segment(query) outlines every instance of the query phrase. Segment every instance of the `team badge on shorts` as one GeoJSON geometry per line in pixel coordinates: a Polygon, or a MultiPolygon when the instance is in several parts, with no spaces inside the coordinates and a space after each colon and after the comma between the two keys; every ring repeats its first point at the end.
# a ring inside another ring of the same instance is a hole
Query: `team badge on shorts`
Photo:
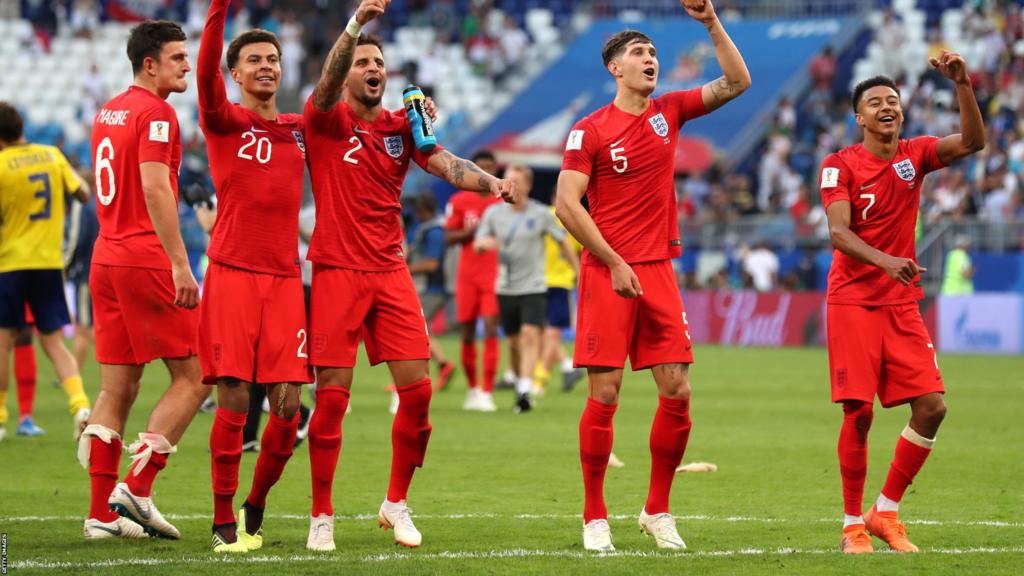
{"type": "Polygon", "coordinates": [[[306,152],[306,148],[303,135],[301,131],[297,130],[291,130],[292,134],[296,142],[298,147],[303,154],[307,153],[306,152]]]}
{"type": "Polygon", "coordinates": [[[401,136],[388,136],[383,138],[384,145],[387,152],[392,158],[399,158],[402,156],[404,149],[403,141],[401,136]]]}
{"type": "Polygon", "coordinates": [[[893,164],[893,166],[897,173],[898,177],[907,182],[913,181],[916,175],[916,170],[910,159],[905,159],[897,163],[893,164]]]}
{"type": "Polygon", "coordinates": [[[663,113],[659,113],[654,116],[650,117],[649,121],[653,128],[655,133],[660,137],[665,137],[668,133],[668,125],[663,113]]]}

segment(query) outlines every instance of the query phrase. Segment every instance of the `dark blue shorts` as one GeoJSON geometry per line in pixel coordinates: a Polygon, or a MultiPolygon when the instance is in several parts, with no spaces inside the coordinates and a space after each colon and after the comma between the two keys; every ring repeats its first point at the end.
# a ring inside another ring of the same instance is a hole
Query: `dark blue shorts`
{"type": "Polygon", "coordinates": [[[65,299],[63,284],[63,271],[58,269],[46,270],[20,270],[0,273],[0,328],[18,329],[26,326],[25,309],[27,303],[34,317],[37,329],[43,333],[53,332],[70,323],[70,317],[65,299]]]}
{"type": "Polygon", "coordinates": [[[566,329],[571,328],[570,292],[568,289],[549,287],[547,293],[547,326],[555,328],[566,329]]]}
{"type": "Polygon", "coordinates": [[[73,290],[75,301],[75,312],[74,317],[76,325],[84,327],[93,327],[93,304],[89,285],[88,278],[83,279],[72,281],[73,290]]]}

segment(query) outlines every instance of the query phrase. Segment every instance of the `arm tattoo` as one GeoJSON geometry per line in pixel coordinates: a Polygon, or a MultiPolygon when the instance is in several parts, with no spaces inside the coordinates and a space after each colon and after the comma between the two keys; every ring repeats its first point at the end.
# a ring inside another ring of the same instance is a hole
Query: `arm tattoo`
{"type": "Polygon", "coordinates": [[[453,185],[462,189],[480,191],[489,191],[491,182],[495,178],[484,172],[475,164],[468,160],[457,157],[445,149],[438,154],[442,163],[440,176],[453,185]],[[477,178],[473,178],[468,173],[472,173],[477,178]]]}
{"type": "Polygon", "coordinates": [[[730,81],[727,77],[723,75],[708,84],[715,99],[715,103],[716,107],[720,106],[735,98],[741,93],[739,81],[730,81]]]}
{"type": "Polygon", "coordinates": [[[344,81],[352,64],[357,40],[343,31],[329,54],[324,66],[321,77],[314,90],[313,101],[316,108],[323,112],[329,111],[340,100],[344,81]]]}

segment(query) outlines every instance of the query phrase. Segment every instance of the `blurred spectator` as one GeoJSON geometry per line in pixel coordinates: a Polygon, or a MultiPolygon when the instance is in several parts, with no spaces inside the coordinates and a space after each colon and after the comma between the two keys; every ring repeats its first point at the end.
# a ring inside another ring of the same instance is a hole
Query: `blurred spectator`
{"type": "Polygon", "coordinates": [[[296,18],[294,12],[288,11],[283,13],[279,30],[279,36],[281,44],[281,64],[284,71],[282,80],[284,88],[289,91],[296,91],[301,83],[302,62],[305,57],[305,50],[302,44],[303,26],[296,18]]]}
{"type": "Polygon", "coordinates": [[[525,31],[521,28],[516,21],[511,15],[505,15],[503,20],[504,24],[504,28],[500,31],[499,41],[506,66],[511,70],[517,70],[521,64],[527,48],[529,44],[529,38],[525,31]]]}
{"type": "Polygon", "coordinates": [[[830,93],[837,68],[837,63],[831,45],[825,47],[823,51],[812,60],[809,66],[808,71],[812,79],[814,85],[814,89],[830,93]]]}
{"type": "Polygon", "coordinates": [[[109,98],[106,78],[98,66],[94,63],[90,67],[89,71],[82,81],[82,110],[81,117],[85,120],[91,121],[99,109],[109,98]]]}
{"type": "Polygon", "coordinates": [[[767,292],[775,289],[778,281],[779,263],[779,258],[766,242],[762,240],[755,244],[753,248],[745,252],[741,249],[742,270],[749,282],[749,286],[760,292],[767,292]]]}
{"type": "Polygon", "coordinates": [[[902,22],[896,17],[891,8],[887,8],[884,13],[883,21],[876,33],[876,40],[881,50],[882,64],[883,70],[878,71],[894,78],[901,76],[904,68],[901,60],[903,53],[903,48],[907,38],[907,32],[902,22]]]}
{"type": "Polygon", "coordinates": [[[94,0],[74,0],[73,6],[70,12],[69,25],[73,35],[78,38],[92,38],[93,30],[99,26],[99,11],[94,0]]]}
{"type": "Polygon", "coordinates": [[[954,249],[947,253],[945,260],[943,279],[941,290],[942,295],[970,295],[974,293],[973,279],[975,271],[970,256],[968,252],[971,246],[970,236],[960,235],[956,237],[954,249]]]}

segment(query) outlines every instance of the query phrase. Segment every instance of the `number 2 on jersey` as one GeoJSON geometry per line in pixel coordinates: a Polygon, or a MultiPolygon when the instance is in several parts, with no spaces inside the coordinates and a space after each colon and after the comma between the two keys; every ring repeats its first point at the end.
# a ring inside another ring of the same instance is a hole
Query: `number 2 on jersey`
{"type": "Polygon", "coordinates": [[[45,220],[50,218],[51,212],[52,197],[49,173],[43,172],[32,174],[27,178],[31,182],[37,182],[41,184],[42,189],[34,193],[34,197],[44,200],[44,206],[40,211],[29,214],[29,221],[45,220]]]}
{"type": "Polygon", "coordinates": [[[358,159],[351,158],[354,153],[362,148],[362,144],[358,137],[353,136],[349,139],[349,143],[353,143],[356,145],[343,155],[343,160],[353,164],[357,164],[359,163],[358,159]]]}
{"type": "Polygon", "coordinates": [[[308,355],[306,351],[307,343],[307,334],[305,329],[300,329],[297,333],[296,337],[300,339],[299,345],[297,351],[297,358],[308,358],[308,355]]]}

